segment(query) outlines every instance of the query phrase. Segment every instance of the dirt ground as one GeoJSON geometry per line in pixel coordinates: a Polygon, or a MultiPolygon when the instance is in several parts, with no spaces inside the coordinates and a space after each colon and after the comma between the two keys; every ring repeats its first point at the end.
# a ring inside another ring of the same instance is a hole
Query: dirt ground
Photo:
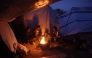
{"type": "Polygon", "coordinates": [[[77,49],[76,48],[75,43],[69,43],[68,41],[68,43],[64,41],[60,42],[62,43],[55,43],[55,42],[50,44],[53,46],[49,48],[51,49],[46,48],[48,49],[46,50],[41,50],[40,48],[36,49],[36,45],[37,46],[36,44],[35,46],[28,43],[24,45],[26,46],[26,47],[31,50],[30,55],[31,56],[24,56],[24,58],[31,58],[29,57],[33,58],[37,58],[41,57],[42,58],[43,56],[47,58],[52,58],[56,56],[53,56],[54,55],[56,55],[60,54],[61,56],[60,57],[56,57],[56,58],[92,58],[92,54],[91,53],[90,54],[88,50],[82,47],[83,48],[77,49]],[[63,52],[65,54],[63,55],[65,56],[61,57],[62,55],[63,52]],[[52,57],[48,57],[51,56],[52,54],[52,57]],[[35,51],[36,51],[36,52],[35,53],[35,51]]]}

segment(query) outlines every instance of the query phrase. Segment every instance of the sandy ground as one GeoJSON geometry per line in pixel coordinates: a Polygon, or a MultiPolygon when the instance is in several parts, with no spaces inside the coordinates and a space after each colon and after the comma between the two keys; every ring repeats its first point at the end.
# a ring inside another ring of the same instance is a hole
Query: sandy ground
{"type": "Polygon", "coordinates": [[[44,58],[42,57],[49,58],[92,58],[92,54],[88,53],[90,52],[88,51],[84,48],[82,48],[78,50],[76,50],[75,44],[71,43],[73,44],[69,43],[65,43],[67,42],[60,43],[60,44],[56,42],[50,43],[50,47],[46,49],[39,48],[37,43],[39,42],[34,43],[36,44],[29,44],[31,43],[24,44],[30,51],[30,53],[26,56],[23,57],[26,58],[31,58],[29,57],[34,58],[44,58]],[[59,55],[58,57],[56,56],[59,55]]]}

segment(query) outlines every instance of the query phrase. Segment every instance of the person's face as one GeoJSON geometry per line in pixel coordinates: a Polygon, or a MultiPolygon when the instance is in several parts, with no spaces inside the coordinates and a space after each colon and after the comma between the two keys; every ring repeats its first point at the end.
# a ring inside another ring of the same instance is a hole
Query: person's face
{"type": "Polygon", "coordinates": [[[47,34],[48,33],[43,34],[46,36],[47,34]]]}
{"type": "Polygon", "coordinates": [[[40,27],[38,27],[38,30],[40,30],[40,27]]]}
{"type": "Polygon", "coordinates": [[[53,31],[55,31],[55,28],[53,28],[53,31]]]}
{"type": "Polygon", "coordinates": [[[30,32],[30,29],[28,29],[28,32],[30,32]]]}

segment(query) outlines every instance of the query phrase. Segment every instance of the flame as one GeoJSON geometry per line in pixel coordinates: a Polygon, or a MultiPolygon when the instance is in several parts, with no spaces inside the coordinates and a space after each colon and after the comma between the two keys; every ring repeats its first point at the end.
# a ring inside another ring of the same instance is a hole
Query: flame
{"type": "Polygon", "coordinates": [[[35,3],[35,7],[38,8],[40,8],[48,4],[49,2],[49,0],[39,0],[39,1],[35,3]]]}
{"type": "Polygon", "coordinates": [[[40,42],[40,44],[47,44],[47,42],[44,37],[45,36],[43,36],[40,42]]]}

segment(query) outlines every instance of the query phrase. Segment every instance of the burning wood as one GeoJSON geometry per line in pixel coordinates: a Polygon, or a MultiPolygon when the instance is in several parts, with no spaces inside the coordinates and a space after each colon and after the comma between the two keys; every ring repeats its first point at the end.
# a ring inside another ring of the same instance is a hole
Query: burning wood
{"type": "Polygon", "coordinates": [[[43,36],[40,42],[39,47],[42,49],[48,49],[49,48],[49,44],[44,36],[43,36]]]}
{"type": "Polygon", "coordinates": [[[43,36],[40,42],[40,44],[47,44],[47,42],[44,36],[43,36]]]}

